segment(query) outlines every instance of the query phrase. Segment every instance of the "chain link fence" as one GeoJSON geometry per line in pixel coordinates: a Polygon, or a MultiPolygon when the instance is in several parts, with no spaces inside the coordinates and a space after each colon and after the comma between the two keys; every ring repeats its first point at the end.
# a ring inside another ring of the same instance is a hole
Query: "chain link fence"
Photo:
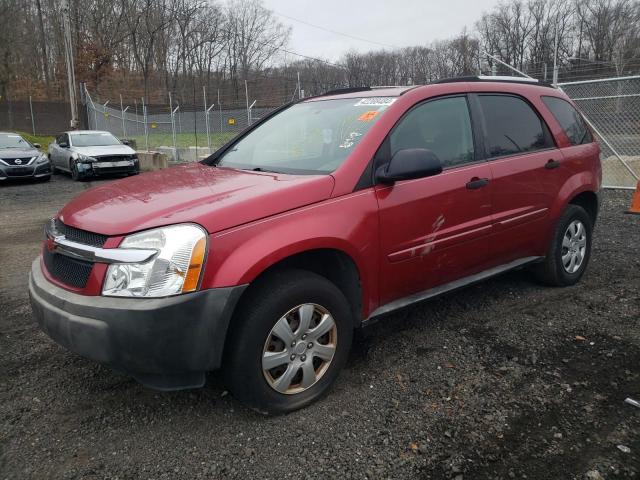
{"type": "Polygon", "coordinates": [[[258,98],[251,98],[250,82],[244,85],[244,95],[221,95],[219,91],[209,92],[204,88],[200,94],[201,103],[181,104],[169,94],[165,105],[146,104],[144,98],[123,101],[121,95],[117,101],[108,100],[103,102],[94,97],[85,89],[83,93],[89,129],[109,131],[120,138],[129,140],[138,150],[157,151],[167,154],[171,162],[189,162],[196,161],[207,156],[241,132],[250,125],[276,108],[299,97],[297,85],[293,92],[272,91],[267,95],[263,94],[258,98]]]}
{"type": "MultiPolygon", "coordinates": [[[[94,98],[85,89],[84,93],[89,129],[108,130],[120,138],[125,138],[133,142],[138,150],[151,150],[163,152],[174,162],[184,162],[195,161],[208,155],[241,132],[249,125],[274,109],[300,96],[299,85],[295,85],[292,91],[264,87],[259,80],[245,84],[238,95],[221,95],[219,91],[208,92],[205,88],[201,93],[201,103],[181,104],[169,95],[165,105],[146,105],[143,98],[125,102],[121,98],[101,102],[94,98]],[[256,99],[251,94],[252,90],[256,92],[256,99]]],[[[635,188],[640,170],[640,76],[623,77],[562,83],[558,85],[577,103],[595,132],[602,149],[603,183],[604,188],[635,188]]]]}
{"type": "Polygon", "coordinates": [[[640,76],[621,77],[564,83],[558,84],[562,89],[578,105],[595,132],[602,150],[603,184],[604,188],[635,188],[640,175],[640,76]]]}

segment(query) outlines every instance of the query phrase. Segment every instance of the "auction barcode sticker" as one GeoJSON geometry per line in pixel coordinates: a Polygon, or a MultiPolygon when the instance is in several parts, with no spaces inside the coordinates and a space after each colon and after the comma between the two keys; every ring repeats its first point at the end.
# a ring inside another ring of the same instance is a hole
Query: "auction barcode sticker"
{"type": "Polygon", "coordinates": [[[353,106],[388,106],[392,104],[396,99],[396,97],[370,97],[366,98],[362,98],[353,106]]]}

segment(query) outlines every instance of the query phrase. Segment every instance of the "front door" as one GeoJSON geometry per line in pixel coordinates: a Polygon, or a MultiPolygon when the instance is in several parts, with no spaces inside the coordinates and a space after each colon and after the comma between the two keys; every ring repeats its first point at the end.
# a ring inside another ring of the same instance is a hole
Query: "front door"
{"type": "Polygon", "coordinates": [[[490,182],[491,178],[490,167],[477,157],[467,96],[461,95],[431,100],[415,106],[398,122],[380,149],[387,152],[377,156],[378,167],[400,149],[425,148],[435,153],[442,162],[444,170],[441,174],[425,178],[397,182],[392,185],[376,185],[376,193],[379,205],[381,254],[380,265],[380,305],[399,299],[483,270],[488,260],[488,234],[491,228],[490,182]]]}

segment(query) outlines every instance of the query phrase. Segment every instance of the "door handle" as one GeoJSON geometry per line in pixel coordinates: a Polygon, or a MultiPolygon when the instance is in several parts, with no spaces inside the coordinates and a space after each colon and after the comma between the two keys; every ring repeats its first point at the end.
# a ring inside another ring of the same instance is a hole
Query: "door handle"
{"type": "Polygon", "coordinates": [[[550,170],[553,169],[557,168],[561,166],[560,162],[552,159],[551,159],[545,164],[545,168],[550,170]]]}
{"type": "Polygon", "coordinates": [[[489,179],[487,178],[482,178],[474,177],[466,184],[466,188],[472,190],[481,188],[489,184],[489,179]]]}

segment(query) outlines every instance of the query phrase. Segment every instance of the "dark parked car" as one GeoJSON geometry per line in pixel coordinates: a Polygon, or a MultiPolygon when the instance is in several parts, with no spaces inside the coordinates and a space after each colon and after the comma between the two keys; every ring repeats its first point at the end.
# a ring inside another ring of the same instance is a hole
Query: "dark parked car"
{"type": "Polygon", "coordinates": [[[42,181],[48,181],[52,175],[50,162],[46,155],[39,151],[40,145],[30,143],[18,134],[7,132],[0,132],[0,181],[15,179],[36,179],[42,181]]]}
{"type": "Polygon", "coordinates": [[[536,83],[472,77],[416,87],[349,90],[301,100],[270,115],[204,161],[125,179],[85,191],[65,206],[47,226],[47,238],[40,257],[31,266],[30,293],[35,316],[44,331],[72,351],[127,372],[145,384],[162,390],[202,386],[207,372],[221,367],[228,387],[236,397],[262,412],[283,412],[306,406],[326,392],[347,360],[354,330],[407,305],[446,293],[515,268],[528,267],[545,283],[561,287],[578,283],[589,261],[601,179],[599,148],[574,105],[560,89],[536,83]]]}

